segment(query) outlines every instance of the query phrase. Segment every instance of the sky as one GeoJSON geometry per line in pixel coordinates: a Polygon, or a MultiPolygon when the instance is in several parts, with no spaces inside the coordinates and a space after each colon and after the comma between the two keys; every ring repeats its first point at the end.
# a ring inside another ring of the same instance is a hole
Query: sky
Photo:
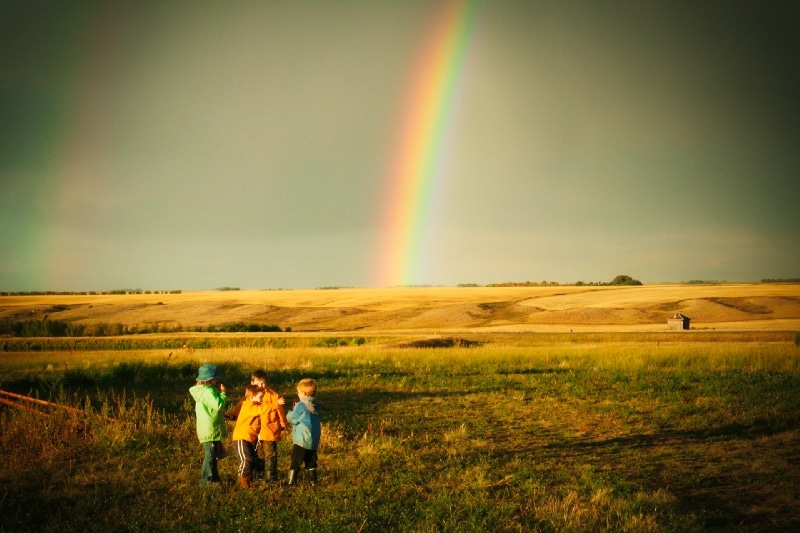
{"type": "Polygon", "coordinates": [[[696,280],[739,281],[800,277],[800,6],[795,1],[454,1],[386,0],[59,2],[8,0],[0,3],[0,291],[156,290],[245,289],[480,284],[531,281],[608,281],[623,273],[647,283],[696,280]],[[429,86],[429,108],[420,105],[429,86]]]}

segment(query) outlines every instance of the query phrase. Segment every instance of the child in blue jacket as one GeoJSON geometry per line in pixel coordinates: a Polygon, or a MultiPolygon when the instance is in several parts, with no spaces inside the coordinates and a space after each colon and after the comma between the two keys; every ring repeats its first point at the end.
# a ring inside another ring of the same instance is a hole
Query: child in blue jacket
{"type": "Polygon", "coordinates": [[[320,441],[321,429],[318,406],[315,397],[317,386],[316,380],[309,378],[305,378],[298,383],[297,387],[298,401],[291,412],[287,414],[287,420],[292,427],[292,437],[293,445],[290,469],[288,475],[288,486],[296,486],[298,473],[302,462],[307,472],[311,486],[316,486],[317,480],[317,449],[320,441]]]}

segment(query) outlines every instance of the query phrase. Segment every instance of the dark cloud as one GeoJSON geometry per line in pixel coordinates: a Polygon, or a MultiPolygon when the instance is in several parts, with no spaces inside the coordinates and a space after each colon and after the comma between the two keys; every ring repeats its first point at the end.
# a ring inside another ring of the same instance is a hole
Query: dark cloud
{"type": "MultiPolygon", "coordinates": [[[[0,289],[100,289],[139,284],[161,287],[364,285],[369,282],[387,199],[384,194],[414,60],[438,6],[425,2],[368,2],[236,3],[143,2],[126,6],[100,1],[67,3],[7,2],[0,9],[0,234],[5,254],[0,263],[0,289]]],[[[605,280],[623,271],[641,280],[723,279],[738,280],[798,276],[800,212],[794,204],[800,195],[799,17],[795,2],[609,2],[585,4],[510,1],[480,3],[444,149],[440,188],[434,193],[415,282],[441,284],[522,280],[605,280]]]]}

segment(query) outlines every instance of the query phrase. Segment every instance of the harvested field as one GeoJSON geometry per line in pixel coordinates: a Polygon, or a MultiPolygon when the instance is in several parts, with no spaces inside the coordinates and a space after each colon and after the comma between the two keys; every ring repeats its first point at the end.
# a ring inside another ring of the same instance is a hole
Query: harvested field
{"type": "Polygon", "coordinates": [[[0,296],[0,319],[27,320],[44,318],[86,324],[106,322],[130,325],[175,324],[190,327],[241,322],[278,325],[296,332],[399,331],[658,331],[666,329],[666,319],[676,313],[690,316],[692,329],[733,329],[800,330],[800,284],[721,284],[717,285],[659,285],[628,287],[514,287],[291,290],[203,291],[175,294],[16,296],[0,296]]]}

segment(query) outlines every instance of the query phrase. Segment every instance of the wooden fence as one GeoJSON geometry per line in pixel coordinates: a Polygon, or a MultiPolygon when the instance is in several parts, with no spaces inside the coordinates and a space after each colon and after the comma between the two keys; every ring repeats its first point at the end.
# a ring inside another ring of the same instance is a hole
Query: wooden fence
{"type": "Polygon", "coordinates": [[[88,416],[85,411],[75,408],[40,399],[9,392],[4,390],[0,390],[0,404],[4,404],[16,408],[41,415],[46,417],[50,417],[52,410],[63,410],[75,415],[83,417],[88,416]]]}

